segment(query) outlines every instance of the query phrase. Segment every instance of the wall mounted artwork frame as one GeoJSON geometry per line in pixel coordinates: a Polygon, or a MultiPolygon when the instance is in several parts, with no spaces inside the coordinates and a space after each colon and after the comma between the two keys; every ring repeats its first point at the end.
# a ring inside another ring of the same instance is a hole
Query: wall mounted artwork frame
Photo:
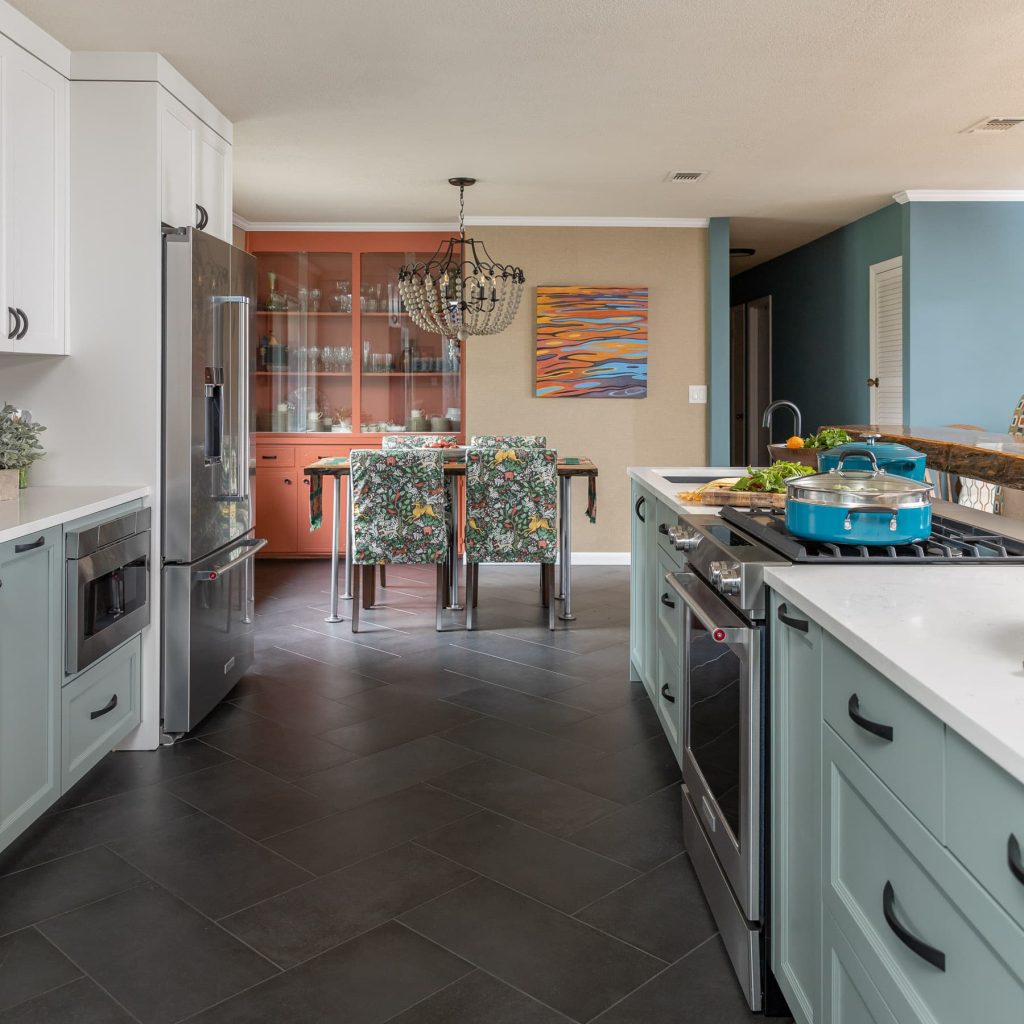
{"type": "Polygon", "coordinates": [[[647,396],[648,332],[648,288],[636,286],[555,285],[537,287],[536,339],[536,396],[542,398],[643,398],[647,396]]]}

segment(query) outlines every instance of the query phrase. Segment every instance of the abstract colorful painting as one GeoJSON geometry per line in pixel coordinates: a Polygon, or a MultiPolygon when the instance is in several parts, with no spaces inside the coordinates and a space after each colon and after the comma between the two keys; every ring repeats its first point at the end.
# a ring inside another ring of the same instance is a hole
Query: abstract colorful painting
{"type": "Polygon", "coordinates": [[[537,290],[537,372],[536,393],[537,397],[618,398],[645,398],[647,393],[648,289],[639,287],[541,286],[537,290]]]}

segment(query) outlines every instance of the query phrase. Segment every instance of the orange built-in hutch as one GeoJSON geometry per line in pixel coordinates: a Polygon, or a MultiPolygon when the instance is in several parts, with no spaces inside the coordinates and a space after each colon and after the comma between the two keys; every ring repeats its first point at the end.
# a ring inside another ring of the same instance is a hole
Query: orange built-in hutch
{"type": "MultiPolygon", "coordinates": [[[[465,345],[457,354],[445,339],[415,327],[397,297],[397,274],[402,263],[428,258],[448,234],[428,233],[254,231],[246,234],[246,249],[257,257],[257,308],[251,358],[252,423],[256,469],[256,522],[260,537],[267,537],[266,555],[281,557],[325,556],[330,553],[331,529],[308,530],[308,479],[302,468],[318,458],[348,454],[353,448],[379,447],[386,432],[416,430],[430,432],[447,427],[464,439],[465,345]]],[[[324,526],[333,522],[333,497],[329,486],[324,493],[324,526]]]]}

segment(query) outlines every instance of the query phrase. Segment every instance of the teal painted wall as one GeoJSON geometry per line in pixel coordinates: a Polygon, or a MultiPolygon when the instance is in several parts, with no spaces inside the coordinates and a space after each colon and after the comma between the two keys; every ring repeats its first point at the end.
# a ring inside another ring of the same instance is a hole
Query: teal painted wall
{"type": "MultiPolygon", "coordinates": [[[[773,332],[772,398],[793,400],[803,412],[805,433],[827,422],[866,422],[869,414],[869,397],[866,383],[869,367],[869,266],[903,254],[902,207],[893,203],[815,241],[731,278],[731,304],[771,295],[773,332]]],[[[779,415],[776,436],[781,437],[789,430],[789,418],[779,415]]]]}
{"type": "Polygon", "coordinates": [[[1024,204],[1011,202],[907,203],[904,273],[905,413],[908,423],[931,426],[966,422],[1005,433],[1015,406],[1024,391],[1024,317],[1019,296],[1024,288],[1024,204]]]}
{"type": "Polygon", "coordinates": [[[729,322],[730,293],[729,264],[729,218],[710,218],[708,230],[707,363],[708,391],[708,465],[729,466],[730,441],[729,322]]]}

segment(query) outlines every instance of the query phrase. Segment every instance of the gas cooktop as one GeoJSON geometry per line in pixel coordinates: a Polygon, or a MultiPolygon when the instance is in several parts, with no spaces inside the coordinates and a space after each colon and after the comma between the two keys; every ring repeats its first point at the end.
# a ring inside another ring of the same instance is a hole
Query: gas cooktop
{"type": "Polygon", "coordinates": [[[828,564],[837,563],[989,564],[1024,564],[1024,543],[999,534],[982,532],[971,526],[943,516],[932,516],[933,533],[928,540],[907,544],[883,546],[844,545],[811,541],[796,537],[786,530],[784,512],[780,510],[751,510],[726,507],[720,513],[722,519],[735,525],[752,538],[794,563],[828,564]]]}

